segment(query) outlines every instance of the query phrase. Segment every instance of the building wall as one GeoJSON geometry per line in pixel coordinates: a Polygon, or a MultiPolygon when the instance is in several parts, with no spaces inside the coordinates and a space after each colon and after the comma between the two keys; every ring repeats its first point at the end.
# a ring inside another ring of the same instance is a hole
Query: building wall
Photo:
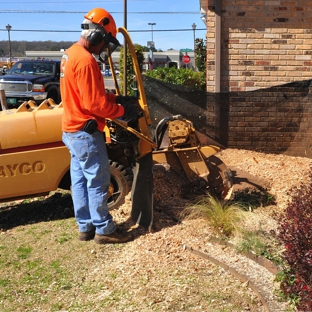
{"type": "Polygon", "coordinates": [[[311,92],[310,81],[297,82],[270,88],[247,92],[229,92],[226,100],[221,103],[220,116],[220,138],[228,147],[259,151],[269,153],[284,153],[289,155],[307,157],[312,158],[312,148],[311,141],[312,129],[311,125],[312,111],[311,102],[312,96],[311,92]]]}
{"type": "Polygon", "coordinates": [[[312,99],[312,88],[309,81],[295,82],[280,86],[259,89],[254,91],[224,92],[218,93],[195,90],[153,79],[143,75],[145,91],[154,127],[166,116],[181,114],[185,118],[192,121],[196,130],[204,133],[227,148],[250,150],[266,153],[283,154],[312,158],[312,146],[311,142],[312,130],[312,108],[310,104],[312,99]]]}
{"type": "Polygon", "coordinates": [[[221,1],[221,38],[220,91],[250,91],[284,84],[295,81],[310,79],[312,66],[312,0],[200,0],[201,6],[206,12],[207,32],[207,91],[216,92],[216,65],[217,38],[216,9],[216,1],[221,1]]]}

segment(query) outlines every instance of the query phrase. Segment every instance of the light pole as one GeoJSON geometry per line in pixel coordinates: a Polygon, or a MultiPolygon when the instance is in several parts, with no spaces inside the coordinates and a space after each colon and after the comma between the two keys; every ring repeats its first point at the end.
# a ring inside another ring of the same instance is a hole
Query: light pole
{"type": "Polygon", "coordinates": [[[151,26],[151,28],[152,40],[150,46],[150,56],[151,68],[149,69],[153,70],[153,51],[154,47],[153,34],[153,26],[157,24],[155,23],[149,23],[147,24],[151,26]]]}
{"type": "Polygon", "coordinates": [[[151,26],[152,41],[152,45],[154,48],[153,34],[153,26],[157,24],[155,23],[149,23],[147,24],[151,26]]]}
{"type": "Polygon", "coordinates": [[[11,43],[10,36],[10,32],[12,28],[12,26],[8,24],[7,26],[6,24],[6,29],[8,30],[8,34],[9,48],[9,63],[8,65],[10,69],[12,64],[11,59],[11,43]]]}
{"type": "Polygon", "coordinates": [[[196,25],[194,22],[192,25],[193,32],[193,36],[194,50],[194,68],[196,72],[196,55],[195,50],[196,46],[195,41],[195,37],[196,25]]]}

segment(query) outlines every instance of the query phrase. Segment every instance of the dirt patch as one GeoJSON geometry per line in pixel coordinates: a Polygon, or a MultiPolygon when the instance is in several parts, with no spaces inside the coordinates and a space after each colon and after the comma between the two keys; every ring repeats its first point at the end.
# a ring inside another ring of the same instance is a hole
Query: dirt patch
{"type": "Polygon", "coordinates": [[[230,166],[229,168],[232,174],[233,184],[233,190],[234,192],[246,189],[247,188],[257,190],[263,190],[270,189],[270,183],[263,178],[251,174],[234,166],[230,166]]]}

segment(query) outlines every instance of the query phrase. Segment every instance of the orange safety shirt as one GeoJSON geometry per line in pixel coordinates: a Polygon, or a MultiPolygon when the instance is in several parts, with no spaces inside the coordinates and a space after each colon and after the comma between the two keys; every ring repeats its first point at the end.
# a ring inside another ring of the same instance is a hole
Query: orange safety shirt
{"type": "Polygon", "coordinates": [[[88,119],[95,119],[98,124],[98,130],[104,131],[105,122],[105,118],[113,119],[120,117],[124,114],[124,108],[120,105],[115,104],[116,95],[112,93],[106,93],[104,84],[104,80],[96,60],[83,46],[76,43],[64,52],[61,62],[61,72],[60,87],[62,100],[64,111],[62,121],[62,130],[65,132],[75,132],[82,129],[88,119]]]}

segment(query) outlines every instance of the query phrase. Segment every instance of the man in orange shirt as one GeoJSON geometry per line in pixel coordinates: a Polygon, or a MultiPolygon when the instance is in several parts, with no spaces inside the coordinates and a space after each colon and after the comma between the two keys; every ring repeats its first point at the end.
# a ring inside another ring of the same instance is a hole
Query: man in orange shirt
{"type": "Polygon", "coordinates": [[[101,244],[108,243],[123,243],[133,239],[132,234],[128,232],[119,230],[114,223],[107,206],[108,192],[110,181],[110,167],[103,133],[105,124],[105,118],[112,119],[132,114],[122,97],[117,97],[112,93],[106,94],[103,77],[96,60],[93,55],[98,55],[107,50],[120,45],[116,37],[116,25],[114,19],[105,9],[95,8],[84,16],[81,35],[79,41],[66,50],[61,60],[61,75],[60,84],[62,101],[64,108],[62,123],[63,141],[70,151],[71,157],[71,164],[70,168],[72,188],[72,194],[75,216],[79,231],[79,239],[83,241],[94,239],[95,243],[101,244]]]}

